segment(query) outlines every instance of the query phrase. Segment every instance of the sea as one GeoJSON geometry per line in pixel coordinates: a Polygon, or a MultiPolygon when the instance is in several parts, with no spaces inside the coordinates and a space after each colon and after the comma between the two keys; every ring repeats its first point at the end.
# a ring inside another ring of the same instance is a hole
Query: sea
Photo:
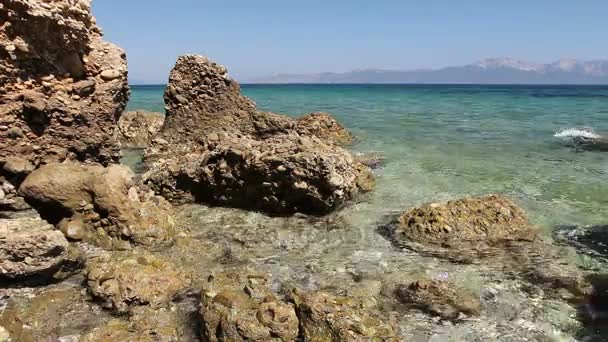
{"type": "MultiPolygon", "coordinates": [[[[356,136],[356,142],[350,148],[354,154],[368,154],[384,161],[375,171],[376,189],[324,218],[313,219],[308,217],[272,218],[260,213],[228,208],[214,208],[199,204],[181,206],[177,220],[188,230],[176,245],[165,252],[170,259],[203,272],[219,266],[218,261],[251,265],[272,275],[272,288],[279,293],[294,287],[306,290],[323,290],[369,298],[398,322],[402,341],[608,341],[608,324],[583,325],[586,301],[573,303],[567,292],[554,290],[542,280],[511,269],[501,261],[490,258],[470,264],[459,264],[395,247],[379,233],[379,228],[400,213],[423,204],[491,193],[505,194],[522,206],[546,243],[543,248],[554,252],[540,251],[530,266],[565,277],[604,273],[608,265],[551,239],[556,229],[604,225],[608,223],[608,153],[582,150],[572,144],[572,138],[608,135],[608,86],[446,85],[245,85],[241,92],[256,102],[259,109],[296,117],[318,111],[330,112],[356,136]],[[480,297],[483,314],[455,323],[442,321],[425,314],[396,307],[390,284],[406,284],[421,279],[445,280],[480,297]],[[213,250],[222,249],[221,259],[213,259],[213,250]]],[[[164,112],[163,86],[133,86],[128,108],[164,112]]]]}
{"type": "MultiPolygon", "coordinates": [[[[251,85],[244,84],[241,92],[256,102],[259,109],[297,117],[315,111],[329,112],[355,134],[357,143],[350,147],[354,153],[372,153],[384,159],[384,166],[376,172],[376,189],[370,197],[365,211],[374,218],[427,203],[490,193],[501,193],[516,199],[527,211],[533,223],[548,231],[559,225],[593,225],[608,223],[608,152],[583,151],[569,145],[569,139],[576,135],[608,134],[608,86],[476,85],[251,85]]],[[[164,112],[163,85],[133,86],[128,108],[164,112]]]]}

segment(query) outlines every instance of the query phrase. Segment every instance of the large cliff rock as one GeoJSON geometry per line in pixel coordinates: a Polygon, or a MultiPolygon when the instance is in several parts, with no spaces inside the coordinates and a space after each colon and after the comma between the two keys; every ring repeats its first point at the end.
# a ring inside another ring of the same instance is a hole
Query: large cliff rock
{"type": "Polygon", "coordinates": [[[151,169],[143,178],[158,193],[175,202],[197,201],[264,211],[273,214],[287,214],[295,212],[324,214],[353,198],[358,192],[371,190],[372,182],[368,169],[354,160],[348,152],[337,145],[345,142],[345,134],[336,128],[336,123],[323,115],[310,116],[302,120],[295,120],[286,116],[258,111],[252,101],[241,95],[239,84],[230,79],[225,68],[201,56],[189,55],[179,58],[171,74],[165,93],[167,116],[162,130],[146,153],[151,169]]]}
{"type": "Polygon", "coordinates": [[[106,164],[119,160],[120,146],[113,137],[114,128],[128,98],[127,69],[124,50],[102,40],[102,34],[91,13],[90,0],[62,0],[50,1],[28,0],[5,0],[0,7],[0,167],[10,158],[16,156],[22,158],[35,168],[42,163],[72,159],[82,161],[94,161],[106,164]]]}

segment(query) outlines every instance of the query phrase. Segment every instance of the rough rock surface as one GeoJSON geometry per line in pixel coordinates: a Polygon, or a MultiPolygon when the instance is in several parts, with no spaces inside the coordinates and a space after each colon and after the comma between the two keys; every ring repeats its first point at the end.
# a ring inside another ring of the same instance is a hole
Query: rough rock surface
{"type": "Polygon", "coordinates": [[[400,285],[396,290],[396,295],[401,302],[407,305],[440,317],[444,319],[454,320],[459,319],[461,314],[468,316],[478,316],[481,311],[481,306],[480,299],[465,291],[461,290],[446,282],[440,281],[420,280],[407,285],[400,285]]]}
{"type": "Polygon", "coordinates": [[[123,113],[118,122],[117,130],[118,138],[121,142],[123,148],[145,148],[154,136],[159,132],[162,127],[165,117],[163,114],[138,110],[139,111],[129,111],[123,113]]]}
{"type": "Polygon", "coordinates": [[[5,0],[0,7],[0,166],[9,158],[17,155],[36,167],[42,163],[72,159],[83,161],[95,161],[105,164],[119,160],[120,146],[113,137],[114,128],[117,120],[123,110],[128,97],[126,57],[122,49],[104,41],[91,13],[90,0],[69,0],[47,1],[23,0],[5,0]]]}
{"type": "Polygon", "coordinates": [[[178,269],[176,265],[161,258],[143,251],[134,253],[126,252],[118,252],[105,254],[87,261],[87,284],[91,293],[104,301],[104,306],[121,313],[129,312],[133,308],[139,306],[148,306],[154,309],[164,307],[177,295],[188,288],[190,284],[189,278],[178,269]]]}
{"type": "Polygon", "coordinates": [[[322,112],[316,112],[304,116],[297,119],[296,126],[297,131],[302,135],[315,135],[325,142],[331,142],[343,146],[351,144],[353,141],[353,135],[335,119],[330,114],[322,112]]]}
{"type": "Polygon", "coordinates": [[[375,308],[367,305],[355,298],[343,297],[338,297],[322,292],[303,293],[295,290],[290,300],[294,302],[300,323],[300,334],[305,341],[316,342],[330,341],[334,342],[351,341],[401,341],[398,337],[394,322],[375,308]]]}
{"type": "Polygon", "coordinates": [[[128,167],[121,165],[111,165],[105,168],[98,164],[83,165],[71,162],[48,164],[31,173],[20,186],[19,191],[22,196],[41,213],[44,218],[55,224],[70,238],[76,240],[89,240],[105,247],[118,247],[122,241],[133,241],[140,244],[155,244],[171,240],[174,233],[174,224],[169,212],[170,206],[165,200],[143,191],[135,185],[132,179],[133,175],[128,167]]]}
{"type": "Polygon", "coordinates": [[[51,276],[60,269],[62,265],[68,258],[68,242],[60,232],[55,230],[53,226],[38,218],[21,218],[19,219],[0,219],[0,278],[19,279],[34,276],[40,277],[51,276]]]}
{"type": "Polygon", "coordinates": [[[394,222],[383,228],[383,233],[389,237],[395,244],[430,254],[466,261],[472,258],[477,258],[503,252],[503,247],[522,241],[529,242],[534,240],[536,236],[534,229],[530,226],[524,211],[509,199],[496,195],[467,198],[448,202],[442,204],[434,203],[413,209],[403,214],[394,222]]]}
{"type": "MultiPolygon", "coordinates": [[[[189,55],[179,58],[172,72],[165,94],[167,117],[159,136],[145,153],[152,169],[144,175],[145,181],[158,193],[175,202],[201,201],[213,204],[259,210],[275,214],[288,214],[296,212],[324,214],[372,187],[371,175],[366,167],[355,161],[349,153],[336,145],[332,138],[325,143],[314,133],[326,130],[324,124],[332,120],[317,120],[315,116],[299,121],[280,115],[258,111],[252,101],[240,95],[240,86],[229,78],[225,68],[201,56],[189,55]]],[[[331,131],[338,130],[331,125],[331,131]]]]}
{"type": "Polygon", "coordinates": [[[269,279],[268,275],[240,269],[235,271],[228,271],[211,275],[208,283],[203,288],[201,296],[201,315],[204,339],[212,342],[221,341],[294,341],[298,334],[298,320],[293,306],[279,299],[270,291],[268,283],[269,279]]]}

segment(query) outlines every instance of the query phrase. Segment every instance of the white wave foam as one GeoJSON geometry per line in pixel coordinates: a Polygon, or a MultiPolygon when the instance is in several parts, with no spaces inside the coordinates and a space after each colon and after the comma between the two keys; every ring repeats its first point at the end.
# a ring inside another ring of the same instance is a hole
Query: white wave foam
{"type": "Polygon", "coordinates": [[[579,138],[596,139],[601,137],[601,136],[595,133],[592,129],[588,128],[581,128],[583,129],[575,128],[568,128],[570,129],[565,129],[559,132],[555,133],[554,137],[563,138],[579,138]]]}

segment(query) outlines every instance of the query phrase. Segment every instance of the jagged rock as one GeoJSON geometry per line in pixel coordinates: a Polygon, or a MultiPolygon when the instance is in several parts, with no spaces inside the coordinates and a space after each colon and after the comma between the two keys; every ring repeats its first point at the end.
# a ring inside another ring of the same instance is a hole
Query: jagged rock
{"type": "Polygon", "coordinates": [[[94,296],[103,300],[105,307],[121,313],[129,312],[133,308],[139,306],[148,306],[155,309],[165,306],[176,296],[190,286],[190,280],[176,265],[161,258],[140,250],[136,253],[126,252],[117,252],[105,254],[87,261],[87,284],[90,291],[94,296]]]}
{"type": "Polygon", "coordinates": [[[123,113],[118,122],[117,133],[123,147],[132,148],[145,148],[151,140],[160,130],[163,124],[165,116],[159,113],[143,111],[131,111],[123,113]]]}
{"type": "Polygon", "coordinates": [[[40,212],[43,217],[52,223],[60,225],[70,238],[76,238],[65,228],[83,224],[89,229],[71,230],[81,238],[110,248],[124,240],[142,244],[156,244],[171,241],[174,234],[174,223],[170,214],[170,206],[165,200],[138,188],[132,180],[133,174],[128,167],[121,165],[112,165],[105,168],[97,164],[83,165],[69,162],[59,164],[55,163],[46,165],[33,172],[24,180],[19,189],[19,193],[40,212]]]}
{"type": "Polygon", "coordinates": [[[300,333],[305,341],[316,342],[330,341],[335,342],[354,341],[400,341],[397,335],[396,325],[394,321],[380,312],[377,308],[367,305],[355,298],[343,297],[338,297],[322,292],[305,293],[295,290],[290,299],[295,305],[300,324],[300,333]]]}
{"type": "Polygon", "coordinates": [[[332,121],[321,115],[313,116],[300,122],[284,116],[258,111],[250,100],[241,95],[239,85],[228,77],[226,69],[201,56],[190,55],[179,58],[172,72],[165,94],[167,117],[160,133],[145,153],[152,169],[144,175],[144,180],[158,193],[175,202],[201,201],[213,204],[259,210],[275,214],[288,214],[296,212],[324,214],[353,198],[357,193],[370,190],[373,182],[367,168],[354,160],[348,152],[336,145],[332,138],[326,143],[314,134],[339,131],[331,124],[329,129],[322,124],[332,121]]]}
{"type": "Polygon", "coordinates": [[[10,129],[0,130],[0,166],[9,158],[16,156],[24,159],[34,167],[46,163],[68,159],[99,162],[105,164],[118,161],[120,154],[120,145],[113,137],[114,127],[125,106],[129,93],[125,51],[102,40],[102,34],[91,14],[90,0],[59,0],[55,1],[5,0],[0,7],[0,47],[0,87],[0,125],[10,129]],[[112,70],[111,75],[106,70],[112,70]]]}
{"type": "Polygon", "coordinates": [[[481,311],[481,306],[480,299],[465,291],[457,288],[447,282],[441,281],[420,280],[407,285],[399,285],[396,290],[396,295],[401,302],[407,305],[440,317],[444,319],[454,320],[459,319],[461,314],[468,316],[478,316],[481,311]]]}
{"type": "Polygon", "coordinates": [[[505,252],[510,245],[522,242],[532,242],[536,237],[536,232],[530,225],[523,210],[510,200],[504,197],[496,195],[467,198],[442,204],[434,203],[413,209],[403,214],[394,222],[382,228],[382,232],[390,238],[398,246],[409,248],[417,251],[464,262],[482,257],[505,252]]]}
{"type": "Polygon", "coordinates": [[[297,119],[297,131],[303,135],[315,135],[325,142],[331,142],[343,146],[351,144],[353,141],[353,135],[334,118],[330,114],[322,112],[316,112],[304,116],[297,119]]]}
{"type": "Polygon", "coordinates": [[[68,259],[68,242],[59,231],[55,230],[53,226],[40,219],[32,218],[22,218],[18,219],[0,219],[0,278],[19,279],[35,276],[39,279],[52,276],[68,259]]]}
{"type": "Polygon", "coordinates": [[[201,299],[201,316],[203,328],[202,333],[205,340],[213,342],[222,341],[294,341],[298,334],[298,321],[293,306],[279,299],[270,291],[268,283],[268,275],[240,269],[211,275],[208,282],[202,290],[201,299]]]}

